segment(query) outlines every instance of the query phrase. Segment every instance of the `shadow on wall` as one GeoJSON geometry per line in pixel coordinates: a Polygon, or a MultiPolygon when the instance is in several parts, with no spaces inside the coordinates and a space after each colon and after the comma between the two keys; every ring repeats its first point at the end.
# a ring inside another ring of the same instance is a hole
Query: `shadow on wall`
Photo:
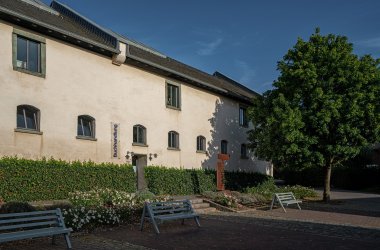
{"type": "Polygon", "coordinates": [[[221,152],[221,140],[227,140],[227,152],[230,156],[230,160],[226,162],[225,169],[227,171],[245,171],[250,172],[255,171],[269,174],[269,163],[264,161],[257,160],[254,156],[247,151],[248,158],[241,158],[241,147],[242,143],[247,144],[247,128],[239,125],[239,108],[222,99],[216,101],[215,106],[215,110],[212,117],[209,120],[212,128],[211,132],[211,138],[207,143],[208,158],[202,162],[202,169],[216,169],[217,157],[221,152]]]}
{"type": "Polygon", "coordinates": [[[240,158],[240,149],[241,143],[246,142],[247,135],[244,127],[239,126],[238,116],[233,114],[236,112],[237,114],[236,108],[226,104],[226,103],[223,99],[215,101],[215,110],[212,116],[209,120],[212,128],[211,132],[211,140],[207,141],[206,149],[208,153],[208,158],[202,162],[202,168],[207,169],[215,169],[217,161],[218,156],[221,152],[221,141],[226,139],[227,143],[227,152],[230,156],[230,160],[226,162],[225,169],[228,171],[238,170],[238,166],[232,166],[238,163],[237,162],[236,159],[240,158]],[[231,164],[232,161],[235,164],[231,164]]]}

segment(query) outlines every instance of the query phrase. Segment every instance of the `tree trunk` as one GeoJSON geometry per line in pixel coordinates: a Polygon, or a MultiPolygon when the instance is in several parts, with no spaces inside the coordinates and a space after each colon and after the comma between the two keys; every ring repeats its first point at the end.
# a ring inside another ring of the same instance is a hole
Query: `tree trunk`
{"type": "Polygon", "coordinates": [[[329,164],[325,167],[325,177],[324,184],[323,201],[325,202],[329,202],[330,200],[330,188],[331,170],[332,166],[333,165],[329,164]]]}

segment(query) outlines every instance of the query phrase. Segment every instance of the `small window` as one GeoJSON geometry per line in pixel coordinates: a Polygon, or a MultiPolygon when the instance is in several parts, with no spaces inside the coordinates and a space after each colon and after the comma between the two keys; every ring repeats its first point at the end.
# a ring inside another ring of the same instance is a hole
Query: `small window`
{"type": "Polygon", "coordinates": [[[17,107],[17,128],[22,129],[32,130],[39,131],[39,129],[40,111],[36,108],[32,106],[28,105],[20,105],[18,106],[17,107]]]}
{"type": "Polygon", "coordinates": [[[206,141],[205,137],[201,136],[198,136],[197,139],[197,151],[204,152],[206,151],[206,141]]]}
{"type": "Polygon", "coordinates": [[[82,137],[95,138],[95,120],[93,117],[86,115],[80,115],[82,116],[78,116],[77,137],[82,137]]]}
{"type": "Polygon", "coordinates": [[[239,110],[239,125],[247,127],[248,125],[247,113],[247,109],[243,107],[240,107],[239,110]]]}
{"type": "Polygon", "coordinates": [[[221,154],[227,154],[228,152],[228,142],[226,140],[222,140],[221,143],[221,154]]]}
{"type": "Polygon", "coordinates": [[[133,128],[133,143],[141,144],[146,145],[146,128],[144,126],[140,125],[135,125],[133,128]]]}
{"type": "Polygon", "coordinates": [[[45,77],[46,65],[46,47],[44,38],[34,34],[22,30],[14,29],[13,34],[13,66],[14,70],[20,71],[26,73],[38,76],[45,77]]]}
{"type": "Polygon", "coordinates": [[[179,149],[179,135],[178,133],[174,131],[170,131],[168,134],[168,148],[171,149],[179,149]]]}
{"type": "Polygon", "coordinates": [[[180,88],[178,85],[174,85],[169,83],[167,83],[166,88],[166,104],[168,107],[172,107],[178,109],[180,109],[180,88]]]}
{"type": "Polygon", "coordinates": [[[247,148],[246,144],[241,144],[241,158],[246,159],[248,158],[247,149],[247,148]]]}

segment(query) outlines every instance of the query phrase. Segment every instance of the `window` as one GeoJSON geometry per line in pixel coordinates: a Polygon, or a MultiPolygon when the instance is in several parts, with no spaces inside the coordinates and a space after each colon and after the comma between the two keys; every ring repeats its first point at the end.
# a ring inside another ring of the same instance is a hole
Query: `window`
{"type": "Polygon", "coordinates": [[[206,150],[206,141],[205,137],[202,136],[198,136],[197,139],[197,151],[201,152],[205,152],[206,150]]]}
{"type": "Polygon", "coordinates": [[[77,138],[95,138],[95,120],[93,117],[86,115],[80,115],[82,116],[78,116],[77,134],[77,138]]]}
{"type": "Polygon", "coordinates": [[[228,142],[226,140],[222,140],[221,143],[221,154],[227,154],[228,152],[228,142]]]}
{"type": "Polygon", "coordinates": [[[179,149],[179,135],[178,133],[174,131],[170,131],[168,134],[168,148],[171,149],[179,149]]]}
{"type": "Polygon", "coordinates": [[[166,89],[166,103],[167,107],[171,107],[173,108],[180,109],[180,87],[181,86],[168,83],[167,82],[166,89]]]}
{"type": "Polygon", "coordinates": [[[25,129],[30,130],[39,131],[39,129],[40,111],[36,108],[32,106],[26,105],[21,105],[17,106],[17,128],[20,129],[25,129]]]}
{"type": "Polygon", "coordinates": [[[141,144],[146,145],[146,128],[144,126],[140,125],[135,125],[133,128],[133,143],[141,144]]]}
{"type": "Polygon", "coordinates": [[[20,71],[26,73],[33,74],[33,75],[45,77],[45,70],[46,66],[45,58],[46,52],[45,39],[39,36],[20,30],[14,29],[13,36],[13,66],[14,70],[20,71]]]}
{"type": "Polygon", "coordinates": [[[239,125],[244,126],[248,126],[247,111],[247,109],[243,107],[240,107],[239,110],[239,125]]]}
{"type": "Polygon", "coordinates": [[[241,144],[241,158],[246,159],[248,158],[247,149],[247,148],[246,144],[241,144]]]}

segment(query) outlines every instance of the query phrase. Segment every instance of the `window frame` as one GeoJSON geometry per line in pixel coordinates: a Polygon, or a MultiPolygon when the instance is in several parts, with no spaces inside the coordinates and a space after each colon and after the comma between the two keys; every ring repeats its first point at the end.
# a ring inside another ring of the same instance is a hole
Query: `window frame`
{"type": "Polygon", "coordinates": [[[79,139],[96,141],[97,140],[95,136],[96,136],[96,122],[95,118],[89,115],[78,115],[77,118],[77,134],[76,138],[79,139]],[[90,136],[84,135],[84,133],[83,118],[86,118],[90,125],[90,127],[89,125],[91,135],[90,136]],[[81,136],[79,133],[78,127],[79,125],[79,121],[81,118],[82,134],[81,136]]]}
{"type": "Polygon", "coordinates": [[[168,134],[168,148],[166,149],[171,150],[180,150],[179,137],[179,133],[175,131],[169,131],[168,134]],[[174,135],[175,140],[172,140],[171,135],[174,135]],[[173,141],[174,141],[176,145],[172,146],[173,141]]]}
{"type": "Polygon", "coordinates": [[[43,134],[40,130],[40,110],[34,106],[25,104],[21,104],[23,105],[18,105],[16,109],[16,125],[15,132],[29,133],[34,134],[43,134]],[[33,117],[35,128],[28,128],[27,122],[26,109],[28,109],[33,113],[33,117]],[[23,122],[25,126],[19,126],[18,121],[19,109],[22,109],[23,113],[23,122]]]}
{"type": "Polygon", "coordinates": [[[16,29],[13,29],[12,38],[12,58],[13,70],[44,78],[46,77],[46,39],[42,37],[29,32],[18,29],[14,28],[16,29]],[[39,54],[38,52],[39,63],[38,68],[39,66],[39,70],[38,72],[30,70],[20,67],[17,66],[17,51],[18,37],[25,39],[28,41],[32,41],[39,44],[39,54]]]}
{"type": "Polygon", "coordinates": [[[137,124],[133,126],[133,130],[132,139],[133,143],[131,144],[134,146],[147,146],[147,131],[146,127],[140,124],[137,124]],[[137,141],[135,141],[135,127],[136,129],[137,137],[138,137],[139,131],[137,130],[142,129],[143,131],[143,142],[139,142],[137,138],[137,141]]]}
{"type": "Polygon", "coordinates": [[[178,110],[181,110],[181,104],[182,106],[181,97],[181,84],[175,83],[171,81],[166,81],[165,90],[165,104],[167,108],[178,110]],[[170,86],[176,87],[178,89],[177,96],[177,106],[172,105],[172,101],[171,103],[169,103],[168,98],[169,98],[168,94],[168,90],[170,86]]]}
{"type": "Polygon", "coordinates": [[[247,144],[243,143],[241,145],[240,155],[241,159],[249,159],[248,152],[247,144]]]}
{"type": "Polygon", "coordinates": [[[249,123],[247,115],[247,111],[248,111],[246,106],[244,106],[240,105],[239,108],[239,125],[243,127],[248,127],[249,125],[249,123]]]}
{"type": "Polygon", "coordinates": [[[220,153],[222,154],[228,154],[228,141],[226,140],[221,140],[220,153]],[[225,145],[225,153],[224,152],[224,146],[222,145],[225,145]]]}
{"type": "Polygon", "coordinates": [[[198,137],[197,135],[196,144],[196,152],[201,153],[206,153],[206,138],[204,136],[200,135],[198,137]],[[202,147],[199,147],[200,146],[202,147]]]}

